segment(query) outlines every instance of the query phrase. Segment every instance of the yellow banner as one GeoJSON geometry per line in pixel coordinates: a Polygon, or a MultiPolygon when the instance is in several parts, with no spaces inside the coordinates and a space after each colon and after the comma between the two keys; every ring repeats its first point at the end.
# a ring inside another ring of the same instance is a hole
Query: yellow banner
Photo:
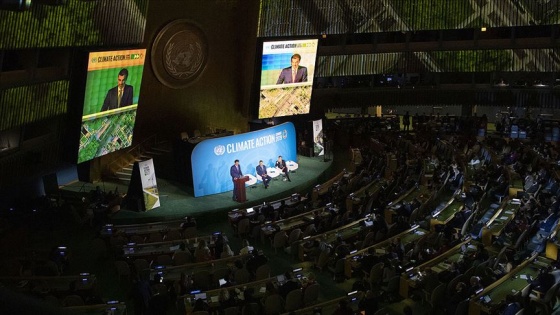
{"type": "Polygon", "coordinates": [[[88,63],[88,71],[122,67],[134,66],[139,65],[143,65],[145,60],[146,54],[146,49],[135,49],[133,50],[105,51],[103,52],[90,52],[88,63]]]}

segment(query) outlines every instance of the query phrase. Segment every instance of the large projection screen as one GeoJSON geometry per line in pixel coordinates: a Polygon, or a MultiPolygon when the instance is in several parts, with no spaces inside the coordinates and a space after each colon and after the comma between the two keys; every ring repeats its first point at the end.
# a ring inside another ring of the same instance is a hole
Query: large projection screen
{"type": "Polygon", "coordinates": [[[258,118],[260,119],[309,113],[318,43],[318,39],[307,39],[303,40],[292,40],[265,42],[263,44],[259,109],[258,118]]]}
{"type": "Polygon", "coordinates": [[[133,133],[146,53],[145,49],[93,52],[89,54],[87,78],[85,92],[78,158],[78,164],[95,158],[131,146],[133,133]]]}
{"type": "Polygon", "coordinates": [[[244,175],[252,174],[256,177],[256,170],[259,160],[262,160],[267,167],[273,167],[279,155],[286,161],[296,161],[297,157],[296,146],[296,132],[293,124],[289,122],[269,128],[237,135],[205,140],[199,143],[193,150],[191,158],[194,193],[195,197],[199,197],[233,190],[233,184],[230,174],[230,168],[236,159],[240,160],[241,169],[244,175]]]}

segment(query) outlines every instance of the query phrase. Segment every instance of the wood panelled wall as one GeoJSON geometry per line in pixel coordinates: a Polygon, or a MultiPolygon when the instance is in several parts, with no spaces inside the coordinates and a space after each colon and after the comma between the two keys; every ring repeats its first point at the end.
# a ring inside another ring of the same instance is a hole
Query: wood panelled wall
{"type": "Polygon", "coordinates": [[[0,91],[0,111],[2,115],[0,122],[0,131],[5,130],[46,119],[66,114],[67,110],[69,83],[68,79],[60,81],[52,82],[34,85],[18,87],[0,91]]]}
{"type": "Polygon", "coordinates": [[[282,0],[261,0],[261,7],[258,36],[263,37],[316,35],[325,34],[342,34],[430,30],[457,29],[491,27],[545,25],[559,24],[560,1],[515,0],[485,1],[416,0],[308,0],[304,1],[282,0]]]}
{"type": "Polygon", "coordinates": [[[57,47],[98,46],[109,45],[132,45],[142,43],[145,26],[145,18],[147,14],[148,0],[100,0],[96,1],[68,0],[66,5],[55,6],[43,5],[32,5],[29,11],[20,12],[6,11],[0,11],[0,50],[15,49],[57,47]]]}
{"type": "Polygon", "coordinates": [[[411,52],[380,53],[349,55],[318,56],[315,77],[347,76],[392,73],[390,72],[407,73],[430,72],[436,73],[445,72],[531,72],[535,71],[542,72],[560,72],[560,49],[556,48],[544,49],[465,50],[451,51],[411,52]]]}

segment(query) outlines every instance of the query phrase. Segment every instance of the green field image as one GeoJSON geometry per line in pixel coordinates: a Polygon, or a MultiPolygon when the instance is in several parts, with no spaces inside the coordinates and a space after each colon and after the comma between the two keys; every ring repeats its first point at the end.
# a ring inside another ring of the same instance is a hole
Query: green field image
{"type": "Polygon", "coordinates": [[[117,86],[118,74],[122,68],[126,68],[129,74],[125,84],[133,86],[133,104],[138,104],[138,99],[139,97],[144,65],[139,65],[137,66],[131,66],[89,71],[87,75],[85,98],[84,99],[83,116],[84,116],[96,113],[100,111],[108,91],[110,89],[117,86]]]}
{"type": "Polygon", "coordinates": [[[92,159],[130,146],[132,142],[132,138],[136,116],[136,109],[111,115],[101,117],[83,122],[81,132],[78,156],[78,163],[84,162],[92,159]]]}
{"type": "Polygon", "coordinates": [[[157,187],[150,187],[152,188],[147,188],[143,190],[144,199],[145,207],[146,211],[149,210],[153,209],[159,206],[158,202],[159,202],[158,190],[157,187]]]}
{"type": "Polygon", "coordinates": [[[260,104],[259,109],[259,119],[273,117],[288,116],[290,115],[305,114],[309,113],[312,87],[311,85],[302,86],[288,87],[278,89],[267,89],[261,90],[260,104]]]}
{"type": "Polygon", "coordinates": [[[275,85],[277,81],[281,71],[281,69],[276,69],[272,70],[264,70],[262,71],[261,80],[261,86],[271,85],[275,85]]]}

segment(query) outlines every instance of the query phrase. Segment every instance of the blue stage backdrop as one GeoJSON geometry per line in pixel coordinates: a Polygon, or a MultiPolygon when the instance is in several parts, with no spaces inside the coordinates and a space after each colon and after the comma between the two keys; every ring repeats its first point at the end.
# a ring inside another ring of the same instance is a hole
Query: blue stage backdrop
{"type": "Polygon", "coordinates": [[[256,176],[256,170],[259,160],[262,160],[267,167],[273,167],[279,155],[286,161],[296,161],[297,156],[296,149],[296,132],[293,124],[289,122],[277,126],[257,131],[226,137],[205,140],[201,142],[194,148],[191,159],[192,166],[194,193],[195,197],[220,193],[233,190],[233,184],[230,174],[230,168],[237,158],[240,162],[241,169],[244,175],[252,174],[256,176]]]}

